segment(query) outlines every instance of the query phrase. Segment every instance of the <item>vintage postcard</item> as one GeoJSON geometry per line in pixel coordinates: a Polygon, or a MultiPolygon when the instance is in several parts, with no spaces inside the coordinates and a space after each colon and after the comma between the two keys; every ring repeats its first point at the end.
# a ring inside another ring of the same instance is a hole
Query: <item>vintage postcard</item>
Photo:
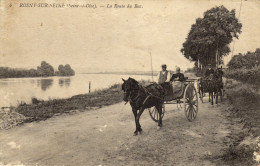
{"type": "Polygon", "coordinates": [[[260,159],[260,101],[260,70],[259,66],[260,56],[260,0],[87,0],[0,0],[0,165],[41,166],[132,165],[260,165],[260,159]]]}

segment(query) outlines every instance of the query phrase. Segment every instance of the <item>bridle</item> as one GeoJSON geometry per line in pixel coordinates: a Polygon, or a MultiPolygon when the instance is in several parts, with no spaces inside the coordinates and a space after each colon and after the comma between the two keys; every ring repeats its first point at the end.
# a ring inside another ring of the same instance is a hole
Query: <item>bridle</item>
{"type": "Polygon", "coordinates": [[[124,92],[125,97],[126,96],[128,92],[129,94],[127,98],[127,100],[125,104],[129,103],[127,102],[129,101],[133,103],[138,99],[139,95],[137,93],[136,97],[133,98],[135,99],[132,99],[133,95],[133,93],[139,90],[140,90],[140,85],[137,86],[139,87],[135,89],[131,89],[129,92],[125,91],[124,92]]]}

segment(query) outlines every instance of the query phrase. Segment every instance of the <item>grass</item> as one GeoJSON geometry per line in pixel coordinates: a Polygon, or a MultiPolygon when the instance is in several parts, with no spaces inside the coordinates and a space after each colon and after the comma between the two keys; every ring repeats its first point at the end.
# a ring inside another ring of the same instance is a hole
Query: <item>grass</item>
{"type": "Polygon", "coordinates": [[[226,93],[229,100],[234,107],[238,110],[236,114],[237,116],[241,117],[250,124],[252,134],[256,135],[254,136],[259,136],[260,134],[260,125],[259,121],[260,113],[260,91],[258,87],[259,86],[247,84],[231,80],[227,82],[226,87],[226,93]]]}
{"type": "Polygon", "coordinates": [[[224,71],[224,76],[228,78],[234,79],[240,81],[244,83],[248,83],[260,87],[260,67],[253,67],[255,68],[247,69],[238,69],[232,70],[228,69],[224,71]]]}
{"type": "Polygon", "coordinates": [[[254,144],[248,145],[239,145],[247,136],[256,137],[260,136],[260,125],[259,121],[260,113],[260,91],[257,85],[241,83],[241,82],[233,80],[227,80],[225,85],[225,89],[226,95],[232,106],[229,110],[231,118],[235,118],[240,119],[240,122],[244,125],[243,130],[239,133],[234,133],[229,136],[231,139],[231,144],[224,154],[221,158],[225,161],[225,164],[232,165],[254,165],[255,163],[253,160],[253,153],[255,150],[254,144]]]}
{"type": "MultiPolygon", "coordinates": [[[[231,105],[232,106],[226,110],[231,113],[228,118],[235,119],[240,119],[239,122],[234,122],[234,125],[237,125],[237,123],[241,123],[243,126],[243,130],[235,132],[232,131],[228,138],[230,138],[229,147],[225,151],[223,155],[219,156],[214,156],[212,159],[219,165],[242,165],[240,166],[249,165],[256,165],[256,162],[252,159],[256,152],[260,154],[260,150],[255,147],[257,147],[252,141],[250,145],[239,144],[248,137],[256,138],[260,136],[260,88],[260,67],[256,68],[248,69],[226,70],[224,72],[227,79],[224,87],[225,89],[225,94],[231,105]]],[[[201,76],[201,73],[196,73],[197,76],[201,76]]]]}
{"type": "Polygon", "coordinates": [[[16,109],[17,112],[27,117],[27,121],[26,122],[38,121],[47,119],[57,114],[69,113],[73,110],[77,110],[81,111],[88,110],[94,107],[100,108],[100,107],[114,104],[118,103],[122,101],[123,93],[121,89],[121,85],[120,84],[116,84],[106,89],[96,91],[92,93],[73,96],[73,97],[65,99],[55,99],[46,101],[42,101],[35,98],[32,99],[32,104],[28,104],[24,103],[19,105],[16,109]]]}
{"type": "MultiPolygon", "coordinates": [[[[32,104],[21,103],[16,109],[16,113],[17,112],[23,115],[27,118],[25,122],[28,122],[45,120],[52,117],[52,116],[61,114],[65,113],[69,113],[75,110],[82,111],[91,110],[89,109],[97,108],[101,108],[101,107],[110,105],[118,103],[123,101],[123,92],[121,88],[121,84],[115,84],[110,87],[106,89],[98,90],[88,94],[83,94],[74,96],[70,98],[64,99],[54,99],[46,101],[40,100],[36,98],[32,98],[32,104]]],[[[138,82],[142,85],[146,85],[150,83],[148,82],[143,80],[138,82]]]]}

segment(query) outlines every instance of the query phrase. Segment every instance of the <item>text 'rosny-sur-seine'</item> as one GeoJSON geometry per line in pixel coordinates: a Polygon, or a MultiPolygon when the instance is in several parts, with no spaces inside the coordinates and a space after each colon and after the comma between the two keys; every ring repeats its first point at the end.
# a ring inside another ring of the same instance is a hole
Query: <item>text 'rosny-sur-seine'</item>
{"type": "Polygon", "coordinates": [[[87,4],[79,4],[61,3],[21,3],[20,2],[19,7],[24,8],[90,8],[94,9],[99,8],[114,8],[118,9],[123,8],[143,8],[143,6],[139,4],[107,4],[101,5],[95,4],[91,4],[85,3],[87,4]]]}

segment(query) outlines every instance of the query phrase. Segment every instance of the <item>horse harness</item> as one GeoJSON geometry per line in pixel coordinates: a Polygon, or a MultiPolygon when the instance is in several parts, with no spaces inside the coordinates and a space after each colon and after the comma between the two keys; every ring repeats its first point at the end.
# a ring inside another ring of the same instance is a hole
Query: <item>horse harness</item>
{"type": "MultiPolygon", "coordinates": [[[[141,85],[137,85],[140,87],[138,89],[134,89],[131,91],[130,92],[128,99],[128,101],[129,101],[133,103],[140,97],[141,97],[141,96],[137,94],[137,96],[133,99],[131,99],[131,96],[132,92],[136,91],[139,90],[140,90],[140,88],[144,89],[145,92],[149,94],[148,96],[147,94],[147,96],[144,100],[142,104],[142,107],[150,97],[154,97],[162,101],[164,100],[164,99],[154,95],[147,90],[146,88],[141,85]]],[[[125,103],[126,105],[127,103],[128,102],[125,103]]],[[[124,93],[126,93],[125,91],[124,93]]]]}

